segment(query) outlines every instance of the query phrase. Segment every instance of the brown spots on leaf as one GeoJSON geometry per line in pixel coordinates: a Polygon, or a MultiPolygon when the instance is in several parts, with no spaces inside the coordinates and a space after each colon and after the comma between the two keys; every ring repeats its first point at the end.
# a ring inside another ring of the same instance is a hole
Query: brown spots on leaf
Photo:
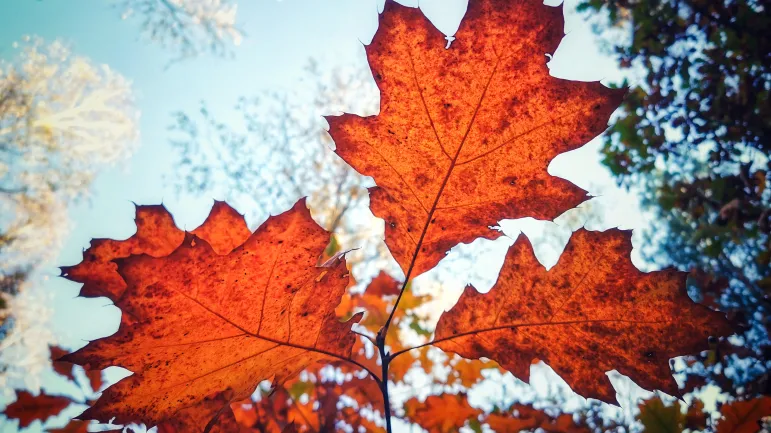
{"type": "Polygon", "coordinates": [[[647,390],[659,389],[676,396],[677,388],[669,369],[669,358],[696,353],[707,348],[709,336],[725,337],[733,333],[724,315],[692,302],[685,292],[685,275],[671,270],[647,273],[640,272],[631,264],[631,233],[613,229],[606,232],[590,232],[582,229],[575,233],[556,266],[547,272],[537,261],[526,238],[522,237],[510,248],[496,285],[485,296],[467,288],[454,308],[441,316],[435,335],[436,346],[471,359],[486,357],[496,361],[521,379],[526,380],[526,366],[534,359],[543,359],[579,394],[615,404],[615,393],[604,373],[615,368],[647,390]]]}
{"type": "Polygon", "coordinates": [[[550,76],[542,53],[554,52],[562,36],[562,10],[533,1],[476,0],[469,3],[468,10],[450,48],[445,50],[446,39],[418,10],[388,2],[377,33],[366,51],[381,94],[381,113],[376,117],[361,118],[352,114],[328,118],[337,153],[360,173],[375,178],[379,191],[371,191],[370,202],[373,213],[386,221],[386,243],[405,274],[411,268],[410,279],[434,267],[453,246],[482,237],[494,240],[499,234],[489,228],[502,219],[528,217],[551,219],[587,199],[583,191],[563,180],[547,176],[547,166],[555,156],[583,145],[602,132],[612,111],[620,104],[623,91],[607,89],[598,83],[569,82],[550,76]],[[444,224],[432,223],[438,216],[444,224]]]}
{"type": "Polygon", "coordinates": [[[232,225],[234,214],[221,206],[195,235],[191,234],[172,252],[166,256],[134,255],[118,260],[118,272],[126,287],[115,303],[124,312],[121,325],[116,335],[95,341],[63,359],[82,365],[103,368],[112,365],[123,367],[135,373],[107,389],[99,400],[80,417],[108,422],[114,416],[118,423],[141,421],[151,426],[169,420],[185,408],[212,403],[212,395],[228,389],[238,398],[248,397],[259,382],[274,376],[284,381],[315,361],[349,359],[355,339],[350,330],[352,322],[340,323],[333,312],[349,283],[345,260],[339,260],[333,267],[317,268],[317,259],[329,241],[329,234],[315,223],[302,199],[293,209],[269,219],[254,233],[244,237],[241,229],[232,225]],[[243,238],[238,245],[233,245],[237,236],[243,238]]]}

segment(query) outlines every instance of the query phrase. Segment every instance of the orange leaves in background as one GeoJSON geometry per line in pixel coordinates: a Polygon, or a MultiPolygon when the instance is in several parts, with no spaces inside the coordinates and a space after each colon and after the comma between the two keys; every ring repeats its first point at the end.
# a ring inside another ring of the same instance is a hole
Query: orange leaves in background
{"type": "Polygon", "coordinates": [[[590,429],[585,426],[576,423],[571,414],[560,414],[556,418],[549,415],[542,410],[536,409],[531,406],[519,404],[514,404],[505,411],[501,412],[496,412],[489,415],[484,420],[494,432],[505,432],[534,431],[538,429],[547,433],[590,433],[590,429]]]}
{"type": "Polygon", "coordinates": [[[247,400],[230,405],[236,420],[242,425],[250,428],[249,432],[278,433],[291,426],[298,431],[309,431],[313,432],[346,430],[340,428],[342,424],[349,426],[355,431],[361,426],[369,432],[382,431],[375,424],[360,413],[363,407],[379,410],[383,405],[382,397],[375,381],[355,378],[338,383],[334,380],[319,380],[318,369],[310,368],[305,372],[315,371],[312,375],[317,377],[307,382],[296,377],[280,387],[275,388],[268,394],[264,393],[259,401],[247,400]],[[355,400],[358,407],[347,406],[339,407],[345,396],[355,400]],[[369,388],[374,388],[374,393],[370,392],[369,388]]]}
{"type": "MultiPolygon", "coordinates": [[[[97,403],[80,417],[106,422],[115,416],[118,423],[141,421],[154,426],[182,410],[202,403],[214,393],[230,389],[235,399],[242,399],[250,395],[260,381],[272,378],[279,384],[316,361],[348,359],[356,336],[350,332],[351,323],[340,323],[333,312],[348,283],[348,271],[343,260],[327,268],[315,267],[330,235],[315,223],[302,199],[293,209],[269,219],[237,247],[234,237],[239,235],[228,230],[206,230],[206,226],[237,227],[244,222],[236,213],[215,210],[198,233],[206,239],[188,233],[178,248],[166,256],[136,255],[118,261],[117,272],[127,285],[114,302],[123,312],[121,326],[115,335],[94,342],[64,359],[90,368],[104,368],[117,364],[135,373],[107,389],[97,403]]],[[[104,265],[91,277],[96,281],[116,270],[104,265]]],[[[171,221],[170,215],[162,218],[163,208],[154,208],[155,221],[171,221]]],[[[166,231],[179,231],[163,224],[159,237],[172,238],[166,231]]],[[[144,228],[152,232],[160,229],[151,225],[144,228]]]]}
{"type": "Polygon", "coordinates": [[[759,432],[761,428],[761,424],[765,418],[767,423],[771,424],[771,397],[767,396],[763,396],[752,400],[724,403],[721,407],[722,418],[718,421],[716,433],[750,433],[759,432]]]}
{"type": "Polygon", "coordinates": [[[35,421],[38,420],[44,423],[48,419],[57,415],[70,405],[72,401],[69,397],[41,394],[36,396],[26,391],[16,391],[17,400],[6,407],[4,413],[7,418],[19,420],[19,428],[26,428],[35,421]]]}
{"type": "Polygon", "coordinates": [[[615,403],[615,392],[604,372],[615,369],[647,389],[660,389],[672,395],[678,395],[678,388],[670,372],[669,359],[680,355],[697,353],[707,348],[708,336],[728,336],[733,332],[723,315],[690,301],[685,288],[686,274],[672,270],[644,273],[636,269],[629,258],[632,249],[630,232],[611,230],[604,232],[591,232],[581,229],[574,234],[555,267],[548,272],[537,262],[530,243],[521,236],[508,252],[497,283],[487,294],[481,294],[468,285],[458,303],[440,317],[435,336],[435,346],[468,358],[488,357],[522,380],[527,381],[532,360],[538,358],[547,363],[580,395],[615,403]]]}
{"type": "Polygon", "coordinates": [[[258,433],[259,431],[238,423],[233,411],[228,407],[235,396],[231,389],[222,392],[218,392],[206,397],[197,405],[180,410],[171,417],[158,425],[158,433],[181,433],[203,431],[205,426],[210,425],[209,433],[258,433]]]}
{"type": "Polygon", "coordinates": [[[470,360],[457,357],[458,358],[450,362],[451,371],[449,373],[448,381],[451,385],[453,382],[458,383],[462,386],[468,388],[474,385],[483,379],[482,370],[498,369],[498,364],[492,361],[470,360]]]}
{"type": "MultiPolygon", "coordinates": [[[[381,271],[376,277],[372,279],[363,293],[345,293],[335,312],[344,320],[350,317],[358,311],[366,311],[365,316],[358,324],[366,329],[373,337],[387,321],[389,311],[393,309],[395,301],[403,284],[386,273],[381,271]]],[[[405,287],[398,309],[394,313],[392,326],[399,326],[403,323],[415,326],[420,318],[414,311],[434,298],[428,295],[415,295],[410,284],[405,287]]],[[[426,357],[427,350],[423,349],[419,353],[416,349],[417,359],[410,356],[400,357],[392,360],[389,367],[390,379],[398,382],[403,380],[410,368],[418,361],[425,372],[430,372],[433,364],[431,360],[426,357]]],[[[377,350],[371,342],[366,340],[359,340],[354,348],[354,358],[380,377],[381,361],[377,350]]],[[[396,334],[389,334],[386,341],[392,353],[405,349],[396,334]]]]}
{"type": "Polygon", "coordinates": [[[465,394],[441,394],[428,397],[425,402],[421,402],[416,398],[412,398],[405,403],[405,414],[407,419],[417,424],[431,433],[445,433],[456,432],[467,423],[475,431],[481,431],[480,424],[488,424],[492,431],[498,432],[543,431],[547,433],[590,433],[588,428],[575,422],[571,414],[562,414],[556,417],[551,416],[542,410],[536,409],[529,405],[515,404],[505,411],[496,411],[487,415],[485,411],[470,406],[465,394]]]}
{"type": "Polygon", "coordinates": [[[429,396],[423,403],[415,397],[405,402],[405,417],[412,422],[416,423],[431,433],[447,433],[456,432],[468,422],[477,418],[483,413],[478,409],[474,408],[469,405],[465,394],[443,394],[429,396]]]}
{"type": "MultiPolygon", "coordinates": [[[[36,397],[26,391],[17,391],[17,400],[6,407],[2,413],[9,419],[19,419],[21,428],[25,428],[38,419],[43,425],[52,417],[57,415],[67,408],[75,405],[90,404],[89,399],[85,402],[69,396],[61,395],[53,396],[42,393],[36,397]]],[[[53,371],[69,380],[71,385],[79,387],[81,393],[88,398],[99,391],[104,384],[101,370],[83,370],[83,374],[89,385],[84,384],[80,377],[75,374],[75,364],[58,360],[69,352],[57,346],[50,346],[50,354],[53,371]]],[[[47,429],[47,433],[87,433],[90,422],[72,420],[61,428],[47,429]]],[[[113,432],[119,430],[100,430],[113,432]]]]}
{"type": "Polygon", "coordinates": [[[539,1],[473,0],[449,49],[445,48],[445,37],[418,10],[387,2],[377,34],[366,49],[369,63],[381,93],[380,115],[364,118],[349,114],[328,118],[337,153],[360,173],[374,178],[378,186],[370,191],[372,213],[385,220],[386,245],[410,279],[434,267],[454,245],[480,238],[496,239],[502,233],[489,229],[501,219],[527,217],[550,220],[587,199],[584,191],[568,182],[547,174],[547,165],[558,154],[578,148],[603,131],[611,113],[619,104],[624,91],[609,89],[598,83],[571,82],[550,77],[545,55],[555,51],[563,35],[562,8],[546,7],[539,1]]]}

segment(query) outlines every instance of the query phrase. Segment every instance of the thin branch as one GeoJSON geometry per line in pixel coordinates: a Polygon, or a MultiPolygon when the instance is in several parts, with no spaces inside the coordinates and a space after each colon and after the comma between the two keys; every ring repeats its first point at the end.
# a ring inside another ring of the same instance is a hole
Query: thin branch
{"type": "Polygon", "coordinates": [[[366,338],[368,340],[374,345],[376,345],[377,344],[374,339],[373,339],[368,335],[361,333],[357,331],[352,330],[351,332],[355,334],[359,335],[366,338]]]}

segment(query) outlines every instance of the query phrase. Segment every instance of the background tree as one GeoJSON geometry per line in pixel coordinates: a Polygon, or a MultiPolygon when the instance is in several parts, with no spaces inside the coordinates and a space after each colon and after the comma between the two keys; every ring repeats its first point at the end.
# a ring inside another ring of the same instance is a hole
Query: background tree
{"type": "Polygon", "coordinates": [[[87,58],[73,54],[67,46],[58,41],[47,43],[39,38],[31,37],[18,44],[19,54],[14,60],[0,62],[0,205],[3,211],[0,221],[0,280],[2,291],[0,346],[0,378],[4,389],[10,389],[4,384],[11,378],[26,380],[34,390],[37,374],[48,361],[47,345],[52,338],[44,323],[49,313],[32,294],[19,298],[13,297],[41,276],[35,271],[57,255],[59,245],[68,232],[67,204],[86,196],[90,185],[99,170],[124,159],[132,153],[137,131],[138,112],[134,109],[130,82],[105,65],[94,64],[87,58]]]}
{"type": "Polygon", "coordinates": [[[119,4],[123,10],[123,19],[135,17],[141,21],[142,35],[151,41],[171,50],[181,59],[208,52],[217,55],[229,54],[231,44],[239,45],[243,35],[236,25],[237,4],[233,0],[122,0],[119,4]]]}

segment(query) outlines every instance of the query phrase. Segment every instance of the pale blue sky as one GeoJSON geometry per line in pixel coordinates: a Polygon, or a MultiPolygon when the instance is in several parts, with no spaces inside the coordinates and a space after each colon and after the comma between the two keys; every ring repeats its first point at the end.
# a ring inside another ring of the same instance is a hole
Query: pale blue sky
{"type": "MultiPolygon", "coordinates": [[[[3,0],[0,10],[0,57],[9,58],[13,55],[12,42],[24,35],[38,35],[48,40],[63,39],[76,54],[88,56],[96,63],[104,63],[133,81],[137,104],[141,111],[140,146],[128,163],[101,174],[93,186],[91,199],[70,209],[73,228],[54,265],[70,265],[79,262],[91,238],[105,237],[123,239],[134,233],[134,204],[166,204],[180,228],[192,229],[203,221],[215,196],[179,197],[164,177],[174,175],[171,165],[174,159],[167,129],[172,122],[171,113],[178,110],[195,111],[203,100],[224,120],[239,118],[232,108],[239,96],[250,96],[269,89],[289,92],[298,85],[310,58],[316,59],[323,72],[341,68],[366,68],[363,44],[370,40],[377,26],[377,9],[382,0],[245,0],[239,3],[238,25],[245,33],[244,43],[233,49],[233,60],[204,56],[168,65],[173,54],[140,38],[138,21],[120,21],[120,11],[107,0],[3,0]]],[[[80,285],[53,277],[39,289],[52,294],[53,328],[62,346],[76,349],[87,341],[114,333],[119,321],[119,311],[103,299],[76,298],[80,285]]],[[[554,161],[550,171],[572,181],[609,204],[601,229],[622,224],[629,229],[642,223],[633,198],[614,188],[605,169],[599,166],[596,143],[554,161]]],[[[599,53],[588,24],[569,12],[566,27],[568,34],[550,64],[553,76],[591,81],[619,76],[613,62],[599,53]]],[[[445,33],[454,33],[465,4],[465,0],[422,0],[421,7],[445,33]]],[[[569,228],[531,221],[501,224],[512,238],[522,229],[534,237],[551,230],[567,239],[569,228]]],[[[483,260],[494,276],[510,239],[503,238],[483,260]]],[[[538,257],[546,263],[556,260],[559,249],[545,248],[538,257]]],[[[47,375],[45,384],[52,389],[67,389],[52,375],[47,375]]],[[[16,432],[12,424],[0,420],[0,432],[16,432]]],[[[467,281],[459,274],[456,282],[460,289],[467,281]]],[[[45,270],[51,277],[59,273],[53,266],[45,270]]],[[[443,308],[451,307],[454,295],[450,295],[443,308]]],[[[483,289],[483,281],[474,284],[483,289]]],[[[260,221],[249,221],[252,227],[260,221]]]]}

